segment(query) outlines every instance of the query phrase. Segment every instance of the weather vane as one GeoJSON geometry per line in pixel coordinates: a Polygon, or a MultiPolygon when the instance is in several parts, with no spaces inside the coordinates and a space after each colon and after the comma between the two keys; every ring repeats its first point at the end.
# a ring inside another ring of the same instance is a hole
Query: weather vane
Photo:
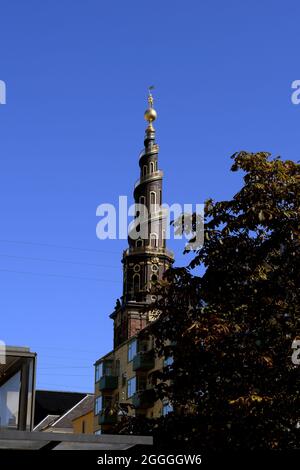
{"type": "Polygon", "coordinates": [[[148,102],[151,108],[152,106],[153,108],[153,101],[154,103],[153,97],[151,92],[154,88],[154,86],[152,85],[148,87],[148,102]]]}

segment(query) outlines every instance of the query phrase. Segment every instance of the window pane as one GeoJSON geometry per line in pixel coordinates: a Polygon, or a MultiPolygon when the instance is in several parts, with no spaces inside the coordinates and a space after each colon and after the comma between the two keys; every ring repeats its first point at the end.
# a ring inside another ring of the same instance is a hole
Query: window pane
{"type": "Polygon", "coordinates": [[[19,403],[20,387],[21,374],[22,373],[18,372],[0,387],[0,427],[6,427],[17,428],[18,424],[19,403]]]}
{"type": "Polygon", "coordinates": [[[170,404],[168,403],[163,405],[163,409],[162,412],[163,416],[165,416],[170,413],[173,412],[173,406],[170,404]]]}
{"type": "Polygon", "coordinates": [[[127,385],[127,397],[130,398],[136,391],[136,377],[132,377],[134,378],[129,379],[127,385]]]}
{"type": "Polygon", "coordinates": [[[137,353],[137,342],[138,341],[134,340],[130,342],[128,346],[128,362],[132,361],[134,357],[137,353]]]}

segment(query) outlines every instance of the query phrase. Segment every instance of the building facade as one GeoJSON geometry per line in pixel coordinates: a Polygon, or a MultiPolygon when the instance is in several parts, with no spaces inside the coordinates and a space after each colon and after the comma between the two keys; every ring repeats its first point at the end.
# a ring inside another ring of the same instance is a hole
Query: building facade
{"type": "Polygon", "coordinates": [[[146,130],[143,149],[139,156],[139,178],[135,184],[133,193],[136,208],[134,224],[129,232],[128,241],[128,248],[124,251],[122,260],[123,268],[123,296],[117,301],[115,309],[111,315],[114,326],[114,350],[95,362],[95,395],[94,428],[95,433],[104,433],[109,431],[123,413],[135,416],[142,414],[150,418],[158,417],[168,411],[168,405],[156,400],[149,379],[149,374],[155,370],[163,367],[163,360],[155,357],[153,339],[142,339],[139,334],[151,320],[149,312],[145,313],[145,307],[156,299],[151,293],[152,284],[161,279],[164,273],[172,264],[174,260],[173,255],[166,247],[166,214],[162,207],[162,190],[163,172],[159,169],[158,162],[159,147],[155,139],[155,130],[152,123],[156,118],[156,112],[153,107],[153,97],[149,91],[148,108],[145,113],[145,118],[148,123],[146,130]]]}

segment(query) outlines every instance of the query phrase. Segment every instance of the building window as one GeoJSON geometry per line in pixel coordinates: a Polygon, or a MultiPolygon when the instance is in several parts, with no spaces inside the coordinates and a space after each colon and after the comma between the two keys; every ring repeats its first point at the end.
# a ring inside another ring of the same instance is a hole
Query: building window
{"type": "Polygon", "coordinates": [[[82,434],[85,434],[85,422],[83,419],[82,424],[82,434]]]}
{"type": "Polygon", "coordinates": [[[154,173],[154,162],[150,162],[150,172],[153,173],[154,173]]]}
{"type": "Polygon", "coordinates": [[[102,396],[98,396],[97,398],[96,396],[95,403],[95,415],[97,415],[101,412],[102,408],[102,396]]]}
{"type": "Polygon", "coordinates": [[[138,239],[136,242],[136,247],[142,247],[143,245],[143,240],[142,239],[138,239]]]}
{"type": "Polygon", "coordinates": [[[97,364],[95,368],[95,382],[98,382],[102,376],[103,374],[103,364],[102,362],[98,364],[97,364]]]}
{"type": "Polygon", "coordinates": [[[99,381],[102,376],[109,376],[114,375],[113,372],[113,360],[105,360],[96,365],[96,382],[99,381]]]}
{"type": "Polygon", "coordinates": [[[169,356],[165,358],[164,361],[164,367],[171,366],[173,365],[174,360],[172,356],[169,356]]]}
{"type": "Polygon", "coordinates": [[[136,377],[133,377],[127,381],[127,398],[129,398],[133,396],[136,392],[136,377]]]}
{"type": "Polygon", "coordinates": [[[163,406],[162,411],[162,415],[165,416],[172,412],[173,412],[173,406],[169,403],[164,403],[163,406]]]}
{"type": "Polygon", "coordinates": [[[131,362],[136,355],[137,353],[137,340],[135,339],[131,341],[130,342],[128,345],[128,362],[131,362]]]}
{"type": "Polygon", "coordinates": [[[144,165],[143,168],[143,176],[146,176],[147,174],[147,165],[144,165]]]}

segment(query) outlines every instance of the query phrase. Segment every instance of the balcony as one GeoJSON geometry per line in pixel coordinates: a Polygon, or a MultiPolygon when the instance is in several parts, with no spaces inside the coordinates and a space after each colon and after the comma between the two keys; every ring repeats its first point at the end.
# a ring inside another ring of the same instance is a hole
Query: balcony
{"type": "Polygon", "coordinates": [[[147,389],[145,390],[139,391],[134,394],[132,398],[132,402],[133,406],[137,409],[144,409],[151,408],[153,405],[155,401],[155,393],[153,389],[147,389]]]}
{"type": "Polygon", "coordinates": [[[151,351],[149,352],[140,352],[134,357],[133,362],[133,371],[146,371],[154,368],[155,363],[154,356],[153,352],[151,351]]]}
{"type": "Polygon", "coordinates": [[[98,420],[98,424],[101,425],[111,425],[116,424],[117,420],[117,415],[118,414],[109,412],[103,411],[99,414],[98,420]]]}
{"type": "Polygon", "coordinates": [[[124,250],[123,255],[124,256],[132,255],[141,254],[165,255],[170,258],[174,259],[174,253],[171,251],[165,248],[161,248],[153,247],[149,245],[145,246],[139,247],[131,247],[128,249],[124,250]]]}
{"type": "Polygon", "coordinates": [[[153,144],[152,147],[147,149],[147,152],[145,148],[143,149],[142,150],[139,154],[139,158],[140,158],[145,155],[149,155],[153,153],[157,153],[159,150],[159,145],[157,144],[153,144]]]}
{"type": "Polygon", "coordinates": [[[163,176],[163,171],[159,170],[158,170],[151,173],[148,173],[140,178],[135,182],[134,188],[136,188],[138,185],[148,181],[159,179],[161,179],[163,176]]]}
{"type": "Polygon", "coordinates": [[[109,375],[105,375],[100,378],[99,385],[99,391],[108,390],[113,390],[117,388],[118,384],[118,378],[117,376],[109,375]]]}

